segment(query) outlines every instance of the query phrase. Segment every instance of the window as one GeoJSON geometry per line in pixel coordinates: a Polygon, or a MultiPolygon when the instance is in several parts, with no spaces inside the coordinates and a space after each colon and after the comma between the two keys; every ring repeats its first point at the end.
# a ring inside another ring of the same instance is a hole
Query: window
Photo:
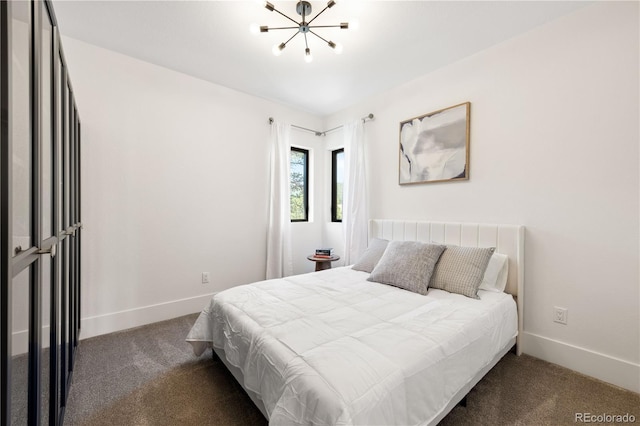
{"type": "Polygon", "coordinates": [[[341,222],[343,217],[343,195],[344,173],[344,149],[339,149],[332,152],[332,182],[331,189],[332,187],[331,200],[331,218],[332,222],[341,222]]]}
{"type": "Polygon", "coordinates": [[[309,151],[304,149],[291,147],[290,172],[290,190],[291,222],[303,222],[308,221],[308,199],[309,151]]]}

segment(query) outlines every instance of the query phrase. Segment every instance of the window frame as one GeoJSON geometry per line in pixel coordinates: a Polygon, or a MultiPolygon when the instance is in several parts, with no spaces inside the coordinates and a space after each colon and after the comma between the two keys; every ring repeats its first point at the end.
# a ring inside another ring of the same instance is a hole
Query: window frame
{"type": "Polygon", "coordinates": [[[344,154],[344,148],[340,148],[332,151],[331,152],[332,159],[331,164],[332,169],[331,172],[331,222],[341,223],[343,218],[338,218],[337,215],[338,211],[337,210],[338,205],[337,198],[338,194],[337,181],[337,158],[340,153],[344,154]]]}
{"type": "MultiPolygon", "coordinates": [[[[290,149],[291,153],[296,152],[304,154],[305,159],[304,174],[304,189],[303,193],[304,203],[303,202],[304,210],[304,219],[296,219],[290,218],[291,223],[298,222],[309,222],[309,169],[310,151],[309,149],[293,146],[291,146],[290,149]]],[[[291,186],[291,174],[290,172],[289,181],[291,186]]],[[[289,162],[291,166],[291,159],[289,162]]],[[[291,193],[290,196],[291,199],[291,193]]]]}

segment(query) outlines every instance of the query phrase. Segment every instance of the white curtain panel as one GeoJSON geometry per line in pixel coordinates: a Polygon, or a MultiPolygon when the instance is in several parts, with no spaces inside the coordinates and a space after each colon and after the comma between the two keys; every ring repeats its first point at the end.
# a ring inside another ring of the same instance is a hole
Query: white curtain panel
{"type": "Polygon", "coordinates": [[[270,195],[268,232],[267,241],[267,260],[266,275],[267,279],[279,278],[292,275],[293,271],[291,236],[290,203],[290,145],[291,125],[283,123],[273,122],[271,126],[270,145],[270,195]]]}
{"type": "Polygon", "coordinates": [[[345,266],[355,263],[367,246],[368,201],[367,197],[364,146],[364,124],[361,119],[344,125],[345,174],[343,192],[343,213],[344,253],[345,266]]]}

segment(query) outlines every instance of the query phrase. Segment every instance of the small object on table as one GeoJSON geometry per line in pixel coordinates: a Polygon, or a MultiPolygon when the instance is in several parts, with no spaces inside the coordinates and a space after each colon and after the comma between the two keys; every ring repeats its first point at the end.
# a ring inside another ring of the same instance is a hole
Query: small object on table
{"type": "Polygon", "coordinates": [[[331,248],[320,248],[315,250],[315,256],[321,258],[327,258],[333,256],[333,249],[331,248]]]}
{"type": "Polygon", "coordinates": [[[311,255],[307,256],[308,260],[316,262],[315,271],[320,271],[328,269],[331,269],[331,262],[336,261],[340,259],[340,257],[335,255],[328,256],[322,256],[311,255]]]}

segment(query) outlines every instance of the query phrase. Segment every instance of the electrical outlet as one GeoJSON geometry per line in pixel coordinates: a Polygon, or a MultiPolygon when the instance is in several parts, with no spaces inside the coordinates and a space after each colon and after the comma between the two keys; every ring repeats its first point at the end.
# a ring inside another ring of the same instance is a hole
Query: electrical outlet
{"type": "Polygon", "coordinates": [[[210,273],[208,272],[202,272],[202,284],[208,284],[210,281],[210,273]]]}
{"type": "Polygon", "coordinates": [[[554,317],[553,321],[562,324],[567,324],[568,314],[568,309],[560,307],[554,307],[554,317]]]}

